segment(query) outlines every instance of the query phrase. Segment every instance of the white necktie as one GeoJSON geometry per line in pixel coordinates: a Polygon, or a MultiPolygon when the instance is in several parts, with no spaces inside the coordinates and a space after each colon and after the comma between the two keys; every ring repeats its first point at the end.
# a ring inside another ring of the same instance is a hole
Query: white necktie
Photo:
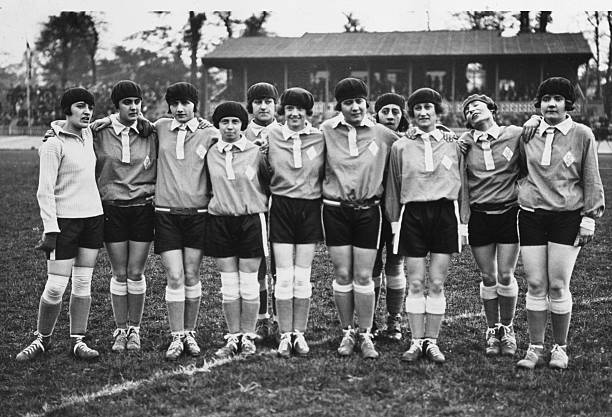
{"type": "Polygon", "coordinates": [[[350,156],[354,156],[352,157],[358,156],[357,137],[357,132],[354,126],[347,124],[348,130],[348,134],[349,152],[350,156]]]}
{"type": "Polygon", "coordinates": [[[125,127],[121,132],[122,155],[121,160],[122,163],[130,163],[130,155],[129,132],[129,127],[125,127]]]}
{"type": "Polygon", "coordinates": [[[551,160],[552,149],[552,145],[554,137],[555,127],[547,127],[545,134],[546,135],[544,148],[540,164],[544,166],[550,166],[551,160]]]}
{"type": "Polygon", "coordinates": [[[421,137],[424,143],[424,154],[425,172],[433,172],[434,170],[433,157],[433,153],[430,136],[429,134],[422,134],[421,137]]]}
{"type": "Polygon", "coordinates": [[[230,180],[235,180],[235,175],[232,164],[233,158],[233,154],[231,150],[232,150],[233,145],[229,144],[224,148],[225,152],[225,165],[227,177],[230,180]]]}
{"type": "Polygon", "coordinates": [[[492,154],[491,148],[491,144],[488,140],[488,134],[484,133],[481,136],[481,140],[485,165],[486,170],[494,170],[495,166],[492,154]]]}
{"type": "Polygon", "coordinates": [[[184,150],[184,145],[186,134],[186,125],[184,124],[180,124],[177,136],[176,149],[176,157],[180,160],[185,159],[184,150]]]}
{"type": "Polygon", "coordinates": [[[293,153],[294,167],[297,168],[302,168],[303,166],[302,162],[301,145],[302,144],[299,133],[294,133],[292,136],[293,141],[293,145],[292,147],[293,153]]]}

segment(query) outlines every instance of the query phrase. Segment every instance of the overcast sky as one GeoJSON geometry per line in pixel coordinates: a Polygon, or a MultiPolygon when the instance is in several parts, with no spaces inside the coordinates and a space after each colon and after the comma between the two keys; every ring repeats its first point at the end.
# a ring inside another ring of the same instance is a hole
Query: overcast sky
{"type": "MultiPolygon", "coordinates": [[[[173,2],[155,0],[127,2],[123,0],[57,0],[52,2],[47,0],[0,0],[0,65],[18,63],[22,60],[26,39],[32,46],[40,32],[42,23],[46,21],[49,15],[57,14],[62,10],[92,10],[96,17],[106,22],[101,32],[99,57],[110,57],[113,46],[126,43],[124,39],[137,31],[167,24],[179,31],[186,23],[189,9],[209,12],[209,23],[217,22],[217,18],[211,14],[213,10],[232,10],[236,18],[244,18],[262,10],[270,10],[272,14],[266,25],[267,30],[281,36],[300,36],[306,32],[341,32],[346,19],[343,13],[351,12],[368,31],[393,31],[426,30],[428,21],[431,29],[459,29],[459,22],[451,15],[458,3],[465,9],[480,10],[484,9],[497,10],[526,8],[534,2],[524,1],[486,1],[465,0],[452,2],[422,0],[418,2],[387,0],[353,0],[293,0],[279,1],[187,0],[173,2]],[[168,10],[170,7],[173,13],[160,17],[146,10],[168,10]],[[203,4],[207,9],[201,10],[203,4]]],[[[553,21],[549,28],[550,32],[574,32],[589,29],[582,10],[576,10],[577,5],[588,9],[603,8],[605,2],[589,1],[556,0],[552,1],[538,2],[538,7],[553,9],[553,21]]],[[[205,37],[212,39],[223,36],[225,32],[223,28],[208,25],[205,31],[205,37]]]]}

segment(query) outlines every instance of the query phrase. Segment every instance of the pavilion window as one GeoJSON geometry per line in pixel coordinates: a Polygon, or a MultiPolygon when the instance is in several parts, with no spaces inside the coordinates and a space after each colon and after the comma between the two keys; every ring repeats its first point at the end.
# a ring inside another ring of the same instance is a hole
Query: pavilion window
{"type": "Polygon", "coordinates": [[[425,72],[425,79],[426,87],[428,87],[439,92],[444,98],[448,95],[445,89],[445,79],[447,72],[442,70],[430,70],[425,72]]]}
{"type": "Polygon", "coordinates": [[[499,99],[503,101],[515,101],[518,99],[518,95],[516,87],[516,82],[511,79],[501,79],[498,86],[499,90],[499,99]]]}
{"type": "Polygon", "coordinates": [[[466,90],[468,94],[479,93],[483,93],[486,85],[486,72],[482,63],[475,62],[477,63],[468,63],[466,67],[466,90]]]}

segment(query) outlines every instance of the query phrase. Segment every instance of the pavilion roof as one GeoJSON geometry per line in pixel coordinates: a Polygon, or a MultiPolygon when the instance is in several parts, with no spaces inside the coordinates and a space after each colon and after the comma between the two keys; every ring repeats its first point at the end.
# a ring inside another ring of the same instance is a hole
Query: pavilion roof
{"type": "Polygon", "coordinates": [[[510,37],[501,37],[497,31],[479,30],[467,30],[459,31],[442,30],[436,31],[386,32],[334,33],[306,33],[300,37],[247,37],[227,39],[204,57],[203,62],[210,65],[240,59],[284,59],[374,57],[431,56],[523,55],[572,55],[588,60],[592,55],[589,45],[582,33],[542,33],[522,34],[510,37]]]}

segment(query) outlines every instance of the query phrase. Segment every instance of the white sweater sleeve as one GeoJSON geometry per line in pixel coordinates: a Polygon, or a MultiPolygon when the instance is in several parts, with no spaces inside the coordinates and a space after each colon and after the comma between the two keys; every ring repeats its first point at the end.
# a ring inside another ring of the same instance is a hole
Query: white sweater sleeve
{"type": "Polygon", "coordinates": [[[60,232],[57,220],[55,193],[55,189],[57,178],[62,156],[62,142],[56,137],[51,137],[46,140],[39,149],[40,163],[39,181],[37,193],[37,197],[44,228],[44,233],[60,232]]]}

